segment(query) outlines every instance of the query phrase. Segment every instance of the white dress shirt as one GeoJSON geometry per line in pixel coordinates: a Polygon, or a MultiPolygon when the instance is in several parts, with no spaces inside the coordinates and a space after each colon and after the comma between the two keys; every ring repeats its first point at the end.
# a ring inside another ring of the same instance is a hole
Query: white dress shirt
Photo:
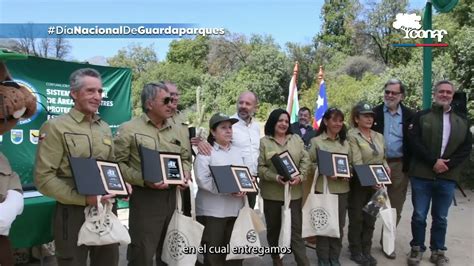
{"type": "Polygon", "coordinates": [[[241,150],[244,163],[249,169],[251,174],[255,176],[257,175],[257,169],[259,153],[260,138],[260,129],[258,123],[252,118],[248,124],[243,120],[235,113],[231,118],[237,118],[239,121],[233,125],[233,133],[232,144],[241,150]]]}
{"type": "MultiPolygon", "coordinates": [[[[229,148],[226,149],[215,143],[210,156],[206,156],[201,154],[197,155],[194,165],[196,173],[196,182],[199,188],[196,197],[196,216],[209,216],[221,218],[228,217],[237,217],[239,210],[243,207],[244,203],[243,198],[236,197],[229,194],[219,193],[211,173],[209,166],[236,165],[243,165],[241,150],[231,144],[229,148]]],[[[231,175],[229,178],[233,178],[231,175]]]]}

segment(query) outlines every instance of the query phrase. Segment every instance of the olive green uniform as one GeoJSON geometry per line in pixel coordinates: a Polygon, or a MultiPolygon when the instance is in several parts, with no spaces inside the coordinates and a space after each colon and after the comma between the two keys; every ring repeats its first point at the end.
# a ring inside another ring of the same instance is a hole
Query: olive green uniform
{"type": "MultiPolygon", "coordinates": [[[[284,145],[280,145],[273,137],[268,136],[264,136],[260,141],[258,164],[258,175],[260,178],[261,195],[264,200],[264,209],[265,219],[267,223],[267,238],[270,246],[278,246],[278,242],[281,223],[281,206],[283,206],[284,196],[284,187],[276,181],[277,172],[271,161],[271,156],[285,151],[289,152],[301,174],[302,180],[306,175],[307,171],[310,166],[310,160],[307,151],[305,150],[303,141],[297,134],[288,134],[284,145]]],[[[291,215],[291,248],[298,265],[309,265],[304,242],[301,236],[302,228],[302,209],[303,183],[291,187],[291,199],[290,203],[291,215]]]]}
{"type": "MultiPolygon", "coordinates": [[[[371,251],[372,239],[376,218],[364,212],[362,209],[369,201],[376,190],[371,187],[362,187],[358,179],[354,177],[350,183],[350,188],[348,208],[349,220],[348,236],[349,244],[349,248],[352,254],[363,253],[369,255],[371,251]]],[[[388,165],[385,158],[385,148],[383,135],[372,130],[370,131],[371,141],[362,134],[358,128],[354,128],[348,131],[348,139],[353,153],[360,153],[361,159],[360,164],[383,164],[387,169],[388,165]]]]}
{"type": "MultiPolygon", "coordinates": [[[[343,179],[339,178],[335,180],[327,177],[329,192],[338,196],[338,208],[339,224],[340,238],[321,236],[316,236],[316,251],[318,259],[325,260],[338,260],[342,247],[343,229],[345,225],[348,198],[350,187],[349,182],[343,179]]],[[[360,153],[353,154],[348,141],[346,140],[341,144],[339,136],[334,140],[328,137],[328,136],[325,132],[320,135],[311,139],[311,143],[309,151],[310,158],[314,165],[318,163],[317,150],[322,150],[333,153],[338,153],[347,154],[352,165],[354,161],[360,163],[361,158],[360,153]]],[[[323,175],[319,175],[315,190],[319,193],[323,193],[323,175]]]]}
{"type": "Polygon", "coordinates": [[[131,239],[127,256],[130,265],[144,266],[153,265],[153,257],[156,253],[156,265],[166,265],[161,260],[162,247],[168,224],[176,207],[176,187],[171,185],[169,189],[162,190],[152,189],[144,185],[141,169],[141,164],[139,152],[139,146],[141,145],[147,148],[164,152],[172,152],[181,154],[184,171],[190,171],[190,153],[184,141],[179,138],[179,130],[172,126],[169,118],[162,128],[158,129],[145,113],[120,126],[114,140],[116,158],[120,165],[125,180],[133,185],[133,192],[130,199],[129,228],[131,239]]]}
{"type": "Polygon", "coordinates": [[[70,112],[45,122],[40,130],[40,139],[37,151],[34,176],[37,189],[43,194],[57,200],[54,221],[54,235],[58,265],[86,265],[88,252],[90,252],[91,265],[118,265],[118,244],[100,246],[77,246],[78,233],[85,220],[84,209],[86,205],[86,197],[78,193],[72,175],[68,157],[90,157],[105,160],[114,160],[112,137],[111,131],[108,124],[95,114],[91,122],[87,121],[85,115],[73,108],[70,112]]]}
{"type": "MultiPolygon", "coordinates": [[[[4,154],[0,152],[0,204],[5,200],[8,190],[16,190],[22,193],[22,188],[19,176],[14,172],[12,170],[8,160],[4,155],[4,154]]],[[[13,254],[10,243],[7,236],[0,235],[0,265],[13,265],[13,254]]]]}

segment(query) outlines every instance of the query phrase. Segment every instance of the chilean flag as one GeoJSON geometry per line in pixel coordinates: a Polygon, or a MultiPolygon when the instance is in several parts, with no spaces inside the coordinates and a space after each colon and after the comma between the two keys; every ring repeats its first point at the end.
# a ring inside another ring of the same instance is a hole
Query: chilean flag
{"type": "Polygon", "coordinates": [[[325,81],[322,79],[320,83],[319,93],[318,98],[316,102],[316,106],[314,116],[313,124],[313,128],[318,129],[324,114],[327,109],[328,106],[326,92],[326,88],[325,81]]]}

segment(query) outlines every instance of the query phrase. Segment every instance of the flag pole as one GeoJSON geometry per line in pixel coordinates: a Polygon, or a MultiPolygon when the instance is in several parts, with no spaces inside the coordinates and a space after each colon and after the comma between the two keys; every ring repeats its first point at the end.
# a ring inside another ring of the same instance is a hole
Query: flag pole
{"type": "Polygon", "coordinates": [[[295,65],[293,70],[293,74],[291,79],[290,81],[289,94],[287,108],[287,112],[291,114],[294,102],[293,103],[294,93],[295,92],[293,88],[297,86],[298,79],[298,75],[299,67],[298,61],[295,61],[295,65]],[[294,85],[293,83],[294,81],[294,85]]]}
{"type": "Polygon", "coordinates": [[[319,68],[318,79],[319,83],[321,83],[321,82],[324,78],[323,66],[321,64],[319,68]]]}

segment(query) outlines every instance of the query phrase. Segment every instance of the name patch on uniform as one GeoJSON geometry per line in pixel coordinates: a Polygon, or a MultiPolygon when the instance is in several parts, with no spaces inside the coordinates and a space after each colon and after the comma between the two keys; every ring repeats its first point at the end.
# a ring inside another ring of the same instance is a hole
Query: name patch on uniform
{"type": "Polygon", "coordinates": [[[107,138],[104,138],[103,141],[103,143],[107,145],[111,145],[112,143],[111,144],[111,139],[107,138]]]}

